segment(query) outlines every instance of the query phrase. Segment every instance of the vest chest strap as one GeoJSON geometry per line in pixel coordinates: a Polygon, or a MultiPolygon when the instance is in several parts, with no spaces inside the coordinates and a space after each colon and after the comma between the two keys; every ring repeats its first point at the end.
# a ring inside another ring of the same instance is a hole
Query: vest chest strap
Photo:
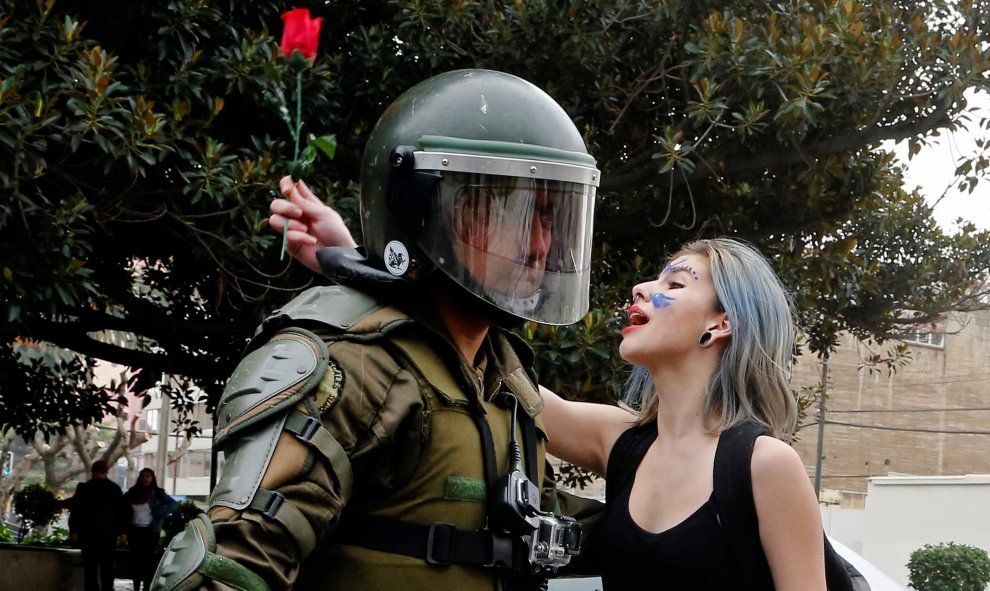
{"type": "Polygon", "coordinates": [[[418,524],[385,517],[357,514],[346,516],[334,533],[332,541],[336,543],[357,546],[373,550],[399,554],[422,559],[431,564],[441,566],[456,564],[505,569],[518,571],[528,568],[528,547],[522,539],[487,529],[463,530],[447,523],[418,524]]]}

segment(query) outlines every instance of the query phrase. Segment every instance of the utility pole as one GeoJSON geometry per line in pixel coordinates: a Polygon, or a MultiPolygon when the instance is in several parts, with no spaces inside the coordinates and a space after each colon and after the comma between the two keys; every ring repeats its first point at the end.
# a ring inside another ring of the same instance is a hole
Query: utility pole
{"type": "Polygon", "coordinates": [[[179,476],[179,470],[181,459],[179,455],[179,435],[177,432],[175,435],[175,445],[177,456],[173,463],[173,471],[172,494],[173,496],[177,494],[177,483],[179,476]]]}
{"type": "Polygon", "coordinates": [[[815,493],[819,500],[821,499],[821,483],[822,467],[824,455],[824,432],[826,421],[826,408],[827,388],[829,368],[829,354],[827,350],[823,355],[822,360],[821,387],[819,406],[818,429],[817,452],[814,486],[815,493]]]}
{"type": "Polygon", "coordinates": [[[158,433],[156,465],[155,473],[162,479],[160,486],[164,489],[167,476],[166,470],[167,464],[167,456],[170,404],[170,399],[164,387],[167,378],[166,374],[162,374],[161,384],[159,389],[161,396],[161,406],[159,410],[158,433]]]}
{"type": "Polygon", "coordinates": [[[210,454],[211,458],[209,482],[209,492],[212,493],[216,485],[218,474],[218,451],[215,444],[215,435],[217,427],[217,413],[213,413],[212,419],[211,440],[211,449],[210,454]]]}

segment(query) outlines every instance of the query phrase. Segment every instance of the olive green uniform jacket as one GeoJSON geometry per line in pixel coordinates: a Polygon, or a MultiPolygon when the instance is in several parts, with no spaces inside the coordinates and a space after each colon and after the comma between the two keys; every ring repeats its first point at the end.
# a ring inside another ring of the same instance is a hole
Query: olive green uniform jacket
{"type": "MultiPolygon", "coordinates": [[[[335,542],[333,533],[342,515],[353,513],[390,517],[421,524],[446,522],[466,531],[486,527],[482,442],[471,408],[480,408],[493,436],[499,476],[507,472],[511,410],[492,402],[492,397],[505,387],[519,399],[519,411],[534,417],[538,435],[536,454],[543,510],[554,510],[552,481],[545,481],[542,402],[530,373],[531,351],[519,337],[493,326],[483,345],[478,368],[467,363],[447,335],[434,309],[422,304],[409,312],[379,304],[337,327],[321,326],[315,318],[287,319],[275,314],[268,322],[296,324],[319,334],[327,345],[330,365],[310,397],[320,410],[324,428],[344,448],[353,472],[353,491],[348,499],[341,492],[340,481],[326,460],[283,431],[260,484],[262,488],[280,493],[305,516],[316,536],[316,547],[309,556],[302,555],[297,533],[253,510],[236,511],[218,505],[210,509],[220,555],[231,558],[262,576],[272,589],[366,590],[391,589],[440,591],[448,589],[488,591],[501,586],[501,575],[493,569],[461,565],[436,566],[421,559],[335,542]]],[[[361,295],[337,286],[314,288],[301,295],[310,311],[336,305],[333,298],[361,295]]]]}

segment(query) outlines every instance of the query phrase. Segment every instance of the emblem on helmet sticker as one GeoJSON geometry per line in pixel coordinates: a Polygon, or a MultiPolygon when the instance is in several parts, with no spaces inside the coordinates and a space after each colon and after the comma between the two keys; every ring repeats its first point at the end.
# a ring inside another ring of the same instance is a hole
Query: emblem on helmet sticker
{"type": "Polygon", "coordinates": [[[386,245],[383,256],[386,268],[390,273],[396,276],[401,276],[405,274],[408,269],[409,263],[409,257],[408,250],[402,242],[396,241],[391,241],[386,245]]]}

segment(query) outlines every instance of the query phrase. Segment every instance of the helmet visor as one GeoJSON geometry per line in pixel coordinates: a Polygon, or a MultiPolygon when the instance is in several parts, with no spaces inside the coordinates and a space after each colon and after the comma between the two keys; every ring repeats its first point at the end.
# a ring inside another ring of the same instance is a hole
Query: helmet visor
{"type": "Polygon", "coordinates": [[[595,186],[576,182],[527,178],[477,173],[445,171],[433,195],[425,225],[418,241],[424,252],[439,269],[480,298],[517,317],[547,324],[569,324],[577,321],[587,312],[589,300],[590,258],[595,186]]]}

